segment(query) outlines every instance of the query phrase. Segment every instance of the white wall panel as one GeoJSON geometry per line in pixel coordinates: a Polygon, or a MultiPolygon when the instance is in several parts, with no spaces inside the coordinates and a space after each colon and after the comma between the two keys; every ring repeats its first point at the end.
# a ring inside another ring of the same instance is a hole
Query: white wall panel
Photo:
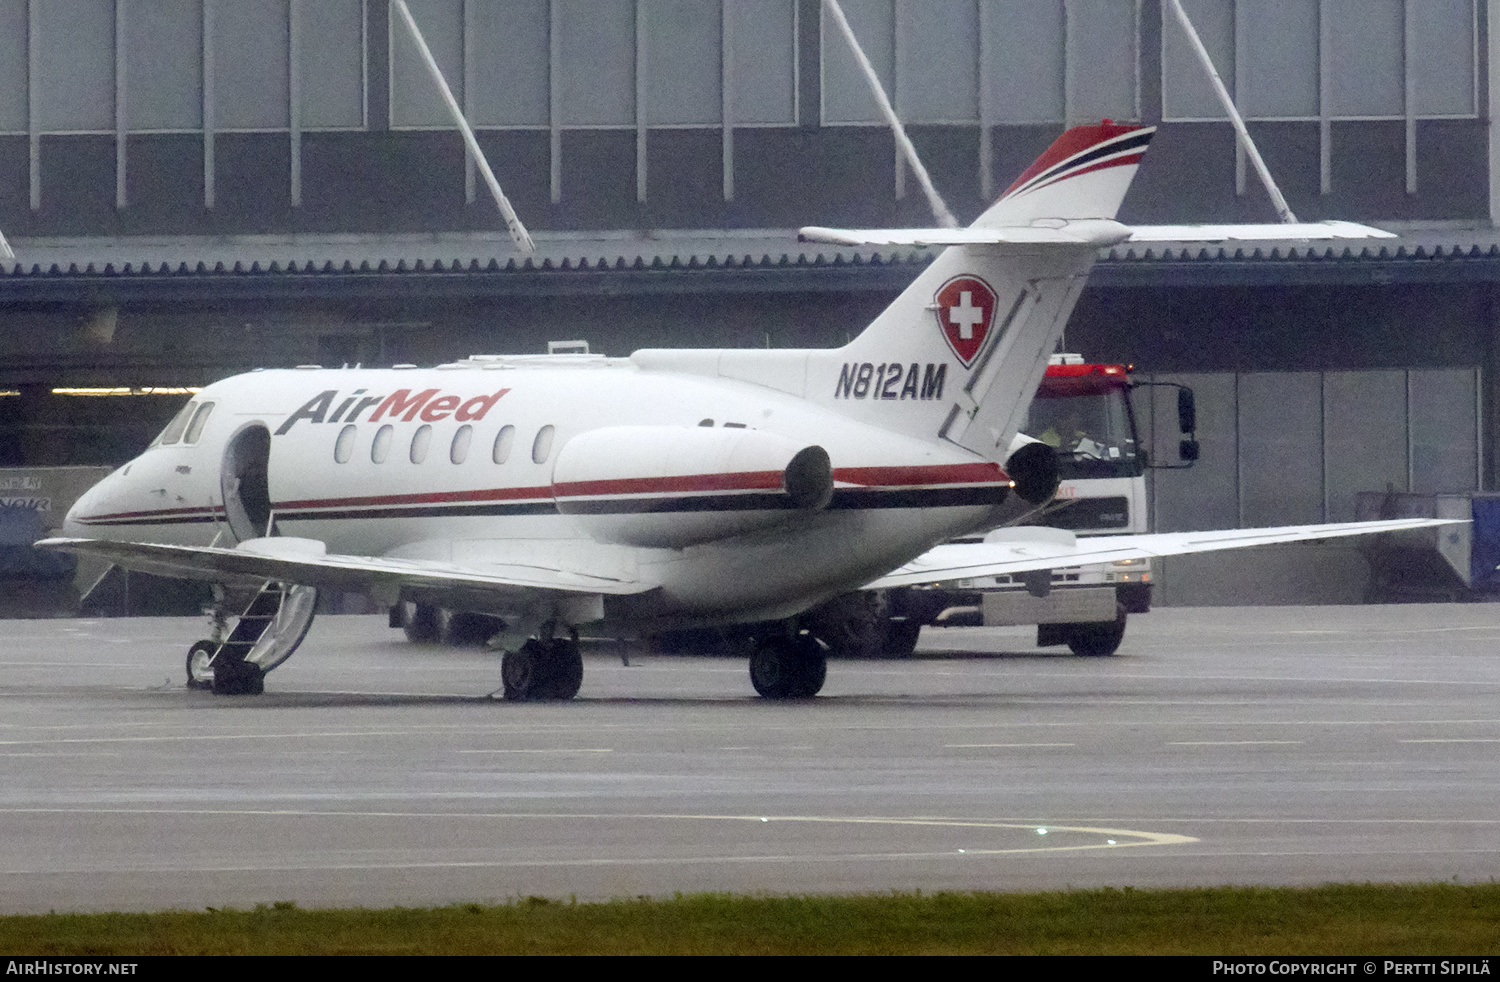
{"type": "Polygon", "coordinates": [[[1065,20],[1062,3],[1031,0],[979,0],[986,7],[982,21],[984,61],[980,78],[995,122],[1011,124],[1062,122],[1065,113],[1064,54],[1065,20]]]}
{"type": "Polygon", "coordinates": [[[1476,387],[1477,375],[1473,369],[1414,369],[1409,371],[1410,387],[1412,491],[1425,493],[1470,491],[1476,488],[1477,466],[1476,387]]]}
{"type": "Polygon", "coordinates": [[[1253,527],[1322,522],[1323,518],[1322,417],[1321,374],[1316,372],[1287,372],[1283,373],[1247,373],[1239,377],[1240,490],[1243,527],[1253,527]]]}
{"type": "Polygon", "coordinates": [[[554,0],[559,6],[561,35],[562,123],[571,126],[633,126],[635,122],[635,0],[554,0]]]}
{"type": "Polygon", "coordinates": [[[288,52],[289,0],[217,0],[213,12],[215,127],[220,130],[284,129],[289,126],[288,52]]]}
{"type": "Polygon", "coordinates": [[[718,123],[722,116],[722,33],[721,4],[712,0],[641,0],[640,14],[644,19],[645,40],[646,118],[650,125],[702,125],[718,123]]]}
{"type": "Polygon", "coordinates": [[[1329,57],[1331,114],[1335,116],[1399,116],[1405,113],[1404,43],[1404,0],[1325,0],[1325,11],[1330,20],[1328,35],[1331,41],[1329,57]]]}
{"type": "Polygon", "coordinates": [[[202,36],[203,16],[201,0],[127,0],[125,8],[126,114],[128,130],[199,130],[202,125],[202,36]]]}
{"type": "Polygon", "coordinates": [[[504,3],[477,3],[470,0],[469,23],[474,35],[468,44],[473,63],[467,67],[473,90],[468,93],[471,123],[476,126],[508,127],[549,125],[550,14],[548,0],[510,0],[504,3]]]}
{"type": "Polygon", "coordinates": [[[737,124],[794,124],[796,120],[796,61],[797,9],[795,0],[728,0],[726,7],[732,48],[733,122],[737,124]]]}
{"type": "Polygon", "coordinates": [[[1241,47],[1238,53],[1240,86],[1236,93],[1237,104],[1245,115],[1252,118],[1317,118],[1319,114],[1319,0],[1235,0],[1236,17],[1239,23],[1241,47]]]}
{"type": "Polygon", "coordinates": [[[1419,115],[1471,115],[1475,114],[1475,13],[1473,0],[1407,0],[1419,4],[1412,20],[1412,33],[1408,40],[1411,56],[1410,69],[1414,77],[1415,112],[1419,115]]]}
{"type": "Polygon", "coordinates": [[[364,5],[362,0],[300,0],[301,32],[302,125],[304,129],[362,128],[364,124],[364,5]]]}
{"type": "Polygon", "coordinates": [[[1356,520],[1355,498],[1358,492],[1385,490],[1389,485],[1400,491],[1406,490],[1408,468],[1406,438],[1406,372],[1399,370],[1352,372],[1329,372],[1324,375],[1324,461],[1328,505],[1327,522],[1356,520]]]}
{"type": "Polygon", "coordinates": [[[973,123],[979,120],[979,15],[976,0],[898,0],[897,7],[901,38],[898,54],[896,93],[898,113],[905,123],[973,123]]]}
{"type": "Polygon", "coordinates": [[[115,16],[113,0],[40,0],[35,11],[41,64],[36,82],[40,104],[40,128],[47,132],[114,131],[115,125],[115,16]]]}
{"type": "Polygon", "coordinates": [[[28,0],[0,0],[0,133],[24,133],[28,131],[28,0]]]}
{"type": "Polygon", "coordinates": [[[1068,0],[1065,7],[1067,19],[1067,64],[1070,122],[1083,123],[1107,118],[1127,120],[1136,118],[1137,60],[1137,6],[1134,0],[1068,0]]]}

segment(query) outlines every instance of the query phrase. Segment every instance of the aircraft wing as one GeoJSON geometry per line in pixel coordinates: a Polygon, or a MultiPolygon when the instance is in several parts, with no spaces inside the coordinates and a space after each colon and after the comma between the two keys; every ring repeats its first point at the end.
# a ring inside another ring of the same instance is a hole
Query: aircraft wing
{"type": "Polygon", "coordinates": [[[291,537],[250,540],[237,548],[204,547],[118,542],[81,538],[54,538],[37,541],[34,546],[96,557],[132,570],[171,577],[257,584],[273,580],[349,592],[387,592],[392,588],[406,587],[435,589],[476,588],[494,592],[506,589],[559,591],[564,593],[625,595],[646,592],[656,584],[630,578],[587,574],[551,565],[540,559],[534,562],[456,563],[432,560],[329,554],[321,541],[291,537]]]}
{"type": "Polygon", "coordinates": [[[1217,531],[1077,537],[1054,529],[1004,529],[992,534],[993,541],[939,545],[904,566],[867,585],[864,589],[879,589],[1058,568],[1129,559],[1149,558],[1432,527],[1447,524],[1460,524],[1459,520],[1406,519],[1395,520],[1217,531]]]}

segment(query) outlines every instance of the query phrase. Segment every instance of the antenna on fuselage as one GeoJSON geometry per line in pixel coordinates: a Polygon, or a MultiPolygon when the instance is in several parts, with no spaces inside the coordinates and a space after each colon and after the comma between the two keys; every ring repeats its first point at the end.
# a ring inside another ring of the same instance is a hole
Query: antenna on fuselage
{"type": "Polygon", "coordinates": [[[461,132],[468,152],[484,178],[505,220],[509,233],[519,249],[528,256],[535,253],[534,242],[504,194],[473,132],[404,0],[391,0],[392,5],[399,13],[437,87],[450,114],[461,132]]]}
{"type": "Polygon", "coordinates": [[[833,16],[862,70],[880,110],[893,131],[899,148],[914,172],[925,193],[935,217],[942,227],[957,228],[959,224],[937,191],[883,88],[872,64],[860,45],[840,5],[838,0],[823,0],[825,6],[833,16]]]}

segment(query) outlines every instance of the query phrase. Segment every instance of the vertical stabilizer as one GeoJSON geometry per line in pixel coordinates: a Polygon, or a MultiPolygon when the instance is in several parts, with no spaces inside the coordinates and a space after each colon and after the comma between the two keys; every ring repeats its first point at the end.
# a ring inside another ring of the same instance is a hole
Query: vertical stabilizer
{"type": "MultiPolygon", "coordinates": [[[[841,349],[819,353],[808,365],[807,397],[874,425],[919,437],[945,439],[993,460],[1003,460],[1104,239],[1075,230],[1123,230],[1112,222],[1155,129],[1106,123],[1067,130],[965,233],[979,241],[947,248],[860,336],[841,349]]],[[[955,241],[933,229],[932,242],[955,241]]],[[[921,231],[904,230],[909,239],[922,240],[921,231]]]]}

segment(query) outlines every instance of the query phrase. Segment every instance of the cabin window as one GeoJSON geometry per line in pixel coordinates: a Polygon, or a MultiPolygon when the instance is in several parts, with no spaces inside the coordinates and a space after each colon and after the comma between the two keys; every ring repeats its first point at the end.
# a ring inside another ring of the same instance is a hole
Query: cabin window
{"type": "Polygon", "coordinates": [[[372,462],[378,464],[385,462],[388,456],[393,439],[393,425],[383,425],[377,432],[372,442],[371,453],[372,462]]]}
{"type": "Polygon", "coordinates": [[[206,402],[201,405],[193,416],[191,422],[186,431],[183,442],[189,444],[195,444],[201,435],[205,425],[214,407],[214,402],[206,402]]]}
{"type": "Polygon", "coordinates": [[[459,428],[455,434],[450,449],[450,460],[455,465],[465,463],[472,439],[472,426],[464,425],[459,428]]]}
{"type": "Polygon", "coordinates": [[[189,402],[171,421],[158,437],[156,442],[160,445],[169,445],[176,444],[180,439],[197,407],[196,402],[189,402]]]}
{"type": "Polygon", "coordinates": [[[535,463],[540,464],[545,463],[549,456],[553,441],[555,428],[551,423],[542,427],[538,432],[533,444],[532,453],[532,458],[535,463]]]}
{"type": "Polygon", "coordinates": [[[431,425],[423,425],[417,429],[413,436],[410,448],[410,461],[414,464],[420,464],[425,461],[431,441],[432,429],[431,425]]]}
{"type": "Polygon", "coordinates": [[[340,431],[335,443],[334,456],[337,463],[347,463],[351,458],[356,436],[356,425],[346,425],[340,431]]]}
{"type": "Polygon", "coordinates": [[[493,446],[492,457],[494,463],[499,464],[505,463],[511,451],[515,437],[515,426],[507,424],[500,429],[493,446]]]}

